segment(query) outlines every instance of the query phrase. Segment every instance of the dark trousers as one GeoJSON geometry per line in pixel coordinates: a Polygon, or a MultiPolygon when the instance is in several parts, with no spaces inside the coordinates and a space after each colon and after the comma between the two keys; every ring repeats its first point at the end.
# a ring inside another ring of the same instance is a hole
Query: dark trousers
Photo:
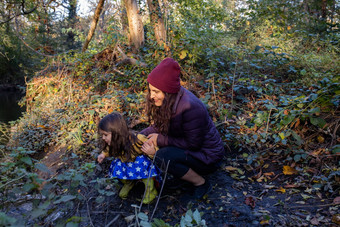
{"type": "Polygon", "coordinates": [[[218,164],[212,164],[208,165],[186,153],[185,150],[175,147],[163,147],[157,151],[155,159],[155,165],[163,171],[167,170],[166,169],[167,164],[169,161],[168,172],[169,173],[178,178],[180,178],[186,174],[190,168],[200,175],[206,175],[212,173],[218,169],[218,164]]]}

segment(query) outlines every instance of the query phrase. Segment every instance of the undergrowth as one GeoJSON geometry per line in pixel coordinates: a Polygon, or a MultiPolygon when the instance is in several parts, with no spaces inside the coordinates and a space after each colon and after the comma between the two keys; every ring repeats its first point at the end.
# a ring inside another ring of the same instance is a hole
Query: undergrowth
{"type": "MultiPolygon", "coordinates": [[[[315,59],[308,55],[296,56],[284,53],[281,47],[259,45],[249,49],[234,49],[222,47],[208,51],[197,58],[203,61],[195,62],[186,54],[179,59],[183,72],[182,85],[195,92],[208,108],[225,144],[227,157],[232,153],[245,161],[242,171],[233,172],[231,176],[239,181],[246,178],[244,171],[256,174],[249,180],[259,182],[265,182],[273,178],[273,174],[264,174],[265,170],[271,166],[285,175],[299,176],[295,183],[316,193],[322,193],[329,198],[339,195],[340,170],[339,119],[339,104],[340,100],[339,79],[334,68],[323,64],[323,59],[313,68],[315,59]]],[[[69,59],[74,64],[66,64],[61,61],[42,71],[37,76],[27,83],[26,95],[22,102],[28,110],[16,124],[9,143],[0,147],[2,152],[1,175],[1,224],[44,224],[75,225],[87,220],[79,216],[78,208],[87,206],[92,195],[96,194],[95,203],[99,205],[114,192],[117,182],[108,179],[96,177],[95,157],[97,153],[97,124],[100,118],[113,111],[121,112],[126,118],[131,128],[146,122],[144,107],[147,74],[158,63],[150,56],[148,68],[127,65],[115,68],[110,65],[101,65],[111,52],[107,51],[105,57],[102,52],[84,57],[75,56],[69,59]],[[54,147],[64,147],[64,152],[59,162],[59,171],[52,174],[41,158],[54,147]],[[13,216],[16,207],[28,201],[32,201],[32,209],[21,216],[13,216]],[[51,177],[44,179],[39,173],[49,173],[51,177]]],[[[205,223],[196,211],[188,214],[181,222],[188,224],[192,221],[199,222],[202,227],[205,223]]],[[[148,223],[153,221],[138,213],[134,219],[148,223]]],[[[154,226],[162,226],[166,224],[161,220],[154,220],[154,226]]]]}

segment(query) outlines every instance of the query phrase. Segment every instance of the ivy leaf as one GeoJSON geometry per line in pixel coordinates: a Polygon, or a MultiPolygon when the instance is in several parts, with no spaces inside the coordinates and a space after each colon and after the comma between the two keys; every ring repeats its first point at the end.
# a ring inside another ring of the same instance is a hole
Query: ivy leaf
{"type": "Polygon", "coordinates": [[[317,107],[312,109],[308,112],[312,114],[316,113],[320,113],[320,109],[321,108],[317,107]]]}
{"type": "Polygon", "coordinates": [[[45,165],[41,163],[37,163],[35,166],[35,168],[43,172],[50,173],[51,172],[46,165],[45,165]]]}
{"type": "Polygon", "coordinates": [[[152,225],[148,222],[144,220],[143,219],[140,223],[142,227],[152,227],[152,225]]]}
{"type": "Polygon", "coordinates": [[[141,220],[148,221],[148,217],[145,213],[141,212],[139,213],[138,214],[138,218],[141,220]]]}
{"type": "Polygon", "coordinates": [[[32,164],[32,159],[29,157],[23,157],[19,159],[21,160],[19,161],[21,161],[31,166],[33,163],[32,164]]]}
{"type": "Polygon", "coordinates": [[[292,131],[292,134],[293,138],[297,141],[295,143],[300,146],[303,142],[302,138],[294,131],[292,131]]]}
{"type": "Polygon", "coordinates": [[[285,116],[281,122],[282,125],[287,125],[292,122],[295,118],[295,116],[290,114],[286,116],[285,116]]]}
{"type": "Polygon", "coordinates": [[[201,222],[201,216],[197,209],[196,209],[193,214],[193,217],[196,222],[197,225],[198,223],[198,226],[201,222]]]}
{"type": "Polygon", "coordinates": [[[25,184],[23,187],[24,191],[28,192],[32,190],[34,188],[36,188],[36,185],[31,183],[27,183],[29,184],[25,184]]]}
{"type": "Polygon", "coordinates": [[[340,153],[340,145],[335,145],[332,150],[332,152],[333,154],[340,153]]]}
{"type": "Polygon", "coordinates": [[[64,202],[66,202],[72,200],[76,198],[76,196],[70,195],[67,195],[63,196],[58,200],[55,201],[54,204],[58,204],[64,202]]]}
{"type": "Polygon", "coordinates": [[[34,210],[31,212],[31,217],[35,219],[35,218],[39,218],[38,217],[43,215],[46,214],[46,210],[44,210],[39,208],[34,210]]]}
{"type": "Polygon", "coordinates": [[[324,119],[320,118],[314,118],[310,117],[310,122],[314,125],[319,127],[322,128],[325,126],[326,122],[324,119]]]}

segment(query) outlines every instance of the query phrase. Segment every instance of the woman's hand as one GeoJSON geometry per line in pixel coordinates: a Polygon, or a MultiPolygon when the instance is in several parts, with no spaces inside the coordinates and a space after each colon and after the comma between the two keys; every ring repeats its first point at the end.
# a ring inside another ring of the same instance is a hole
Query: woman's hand
{"type": "Polygon", "coordinates": [[[148,143],[149,145],[153,144],[155,148],[156,146],[157,148],[157,141],[158,135],[157,133],[154,133],[150,134],[147,136],[148,140],[144,143],[148,143]]]}
{"type": "Polygon", "coordinates": [[[155,147],[153,143],[150,144],[146,141],[142,146],[141,150],[146,154],[149,155],[153,155],[157,152],[156,151],[155,147]]]}
{"type": "Polygon", "coordinates": [[[101,153],[102,154],[98,155],[97,159],[98,163],[102,163],[102,162],[105,158],[105,154],[101,153]]]}

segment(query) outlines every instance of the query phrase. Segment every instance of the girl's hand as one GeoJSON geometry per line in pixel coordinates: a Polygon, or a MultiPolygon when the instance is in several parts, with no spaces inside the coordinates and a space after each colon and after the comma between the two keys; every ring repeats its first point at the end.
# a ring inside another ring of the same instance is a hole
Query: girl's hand
{"type": "Polygon", "coordinates": [[[157,133],[153,133],[151,134],[150,134],[147,136],[148,140],[144,143],[148,143],[149,145],[153,144],[155,148],[157,145],[157,141],[158,135],[157,133]]]}
{"type": "Polygon", "coordinates": [[[148,155],[153,155],[157,152],[156,151],[155,147],[153,143],[151,143],[151,145],[146,141],[142,146],[141,150],[148,155]]]}
{"type": "Polygon", "coordinates": [[[105,156],[102,152],[100,155],[98,155],[97,159],[98,163],[102,163],[102,162],[105,158],[105,156]]]}

